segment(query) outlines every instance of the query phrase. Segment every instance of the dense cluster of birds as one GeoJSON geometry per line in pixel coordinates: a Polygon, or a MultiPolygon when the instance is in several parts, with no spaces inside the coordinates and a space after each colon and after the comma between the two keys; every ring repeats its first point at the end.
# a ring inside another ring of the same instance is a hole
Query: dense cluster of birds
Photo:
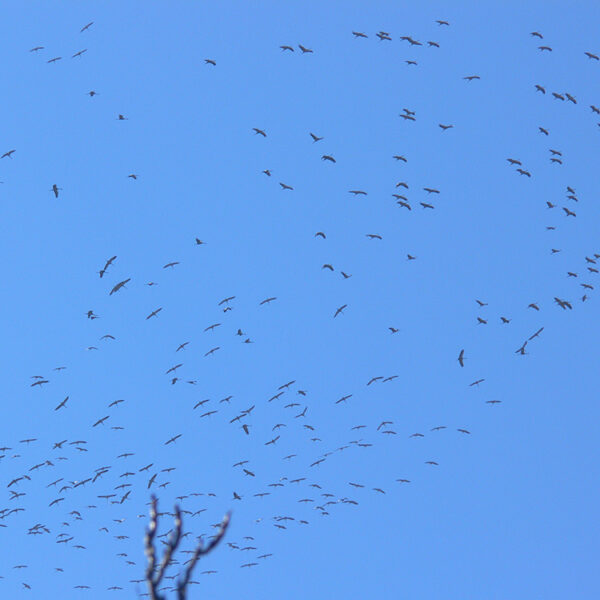
{"type": "MultiPolygon", "coordinates": [[[[387,495],[392,487],[411,485],[411,472],[348,481],[345,489],[336,489],[318,477],[320,465],[346,452],[363,452],[387,437],[402,436],[413,439],[443,435],[470,436],[473,432],[461,422],[453,425],[434,423],[420,431],[406,431],[401,423],[381,415],[365,415],[365,422],[352,425],[346,443],[321,451],[328,442],[327,424],[312,421],[309,385],[293,379],[274,384],[272,393],[247,405],[239,405],[233,395],[200,399],[188,407],[189,419],[224,421],[236,435],[273,454],[288,474],[288,466],[296,468],[297,475],[284,474],[272,482],[261,477],[261,465],[252,459],[252,450],[232,465],[231,492],[227,497],[192,485],[176,495],[183,517],[191,522],[208,510],[225,512],[230,506],[234,512],[238,503],[259,502],[287,487],[296,497],[296,505],[276,514],[257,517],[254,523],[269,523],[278,530],[308,526],[318,518],[333,515],[345,507],[358,506],[364,494],[387,495]],[[279,447],[290,428],[305,435],[306,446],[279,457],[279,447]]],[[[51,538],[58,547],[68,547],[74,552],[85,552],[97,539],[84,539],[76,533],[79,520],[94,519],[99,523],[97,535],[112,538],[118,556],[128,567],[132,578],[107,585],[106,589],[117,592],[145,582],[139,527],[130,529],[126,517],[118,517],[129,504],[145,524],[150,493],[159,495],[171,485],[170,475],[177,467],[165,453],[182,439],[183,433],[175,431],[164,436],[164,455],[150,460],[125,446],[126,441],[106,441],[116,448],[112,464],[97,465],[92,458],[97,448],[85,439],[56,439],[51,448],[41,447],[36,436],[2,443],[0,454],[5,492],[0,509],[0,528],[12,533],[51,538]],[[80,454],[90,463],[88,471],[73,473],[68,463],[80,454]],[[27,502],[32,496],[45,498],[46,512],[32,514],[27,502]],[[126,542],[141,549],[135,556],[120,549],[126,542]]],[[[215,301],[215,320],[207,323],[202,333],[194,339],[183,339],[173,350],[173,362],[162,373],[165,386],[202,386],[202,382],[190,372],[185,360],[194,346],[202,346],[200,353],[207,361],[233,340],[243,344],[256,344],[256,334],[233,320],[239,296],[233,295],[215,301]]],[[[522,310],[538,313],[553,306],[567,312],[591,297],[600,268],[600,253],[589,252],[564,275],[574,282],[570,297],[533,298],[522,310]]],[[[168,281],[142,281],[138,275],[121,270],[121,256],[112,255],[93,267],[106,296],[124,295],[133,287],[169,285],[168,281]]],[[[391,193],[398,207],[407,211],[435,211],[444,190],[428,185],[415,185],[409,181],[398,181],[391,193]]],[[[273,553],[261,546],[255,535],[243,535],[223,542],[235,555],[241,569],[260,567],[273,553]]],[[[433,52],[441,51],[442,42],[395,35],[385,31],[370,32],[350,31],[356,43],[387,43],[395,40],[433,52]]],[[[88,426],[89,430],[123,431],[118,411],[126,399],[112,399],[88,426]]],[[[486,299],[472,299],[476,326],[500,325],[509,328],[513,317],[498,310],[493,315],[486,299]]],[[[546,210],[575,220],[580,199],[574,183],[566,186],[562,203],[546,200],[546,210]]],[[[32,374],[27,386],[44,394],[52,384],[58,384],[70,366],[61,364],[50,373],[32,374]]],[[[0,567],[1,578],[19,580],[24,590],[33,588],[27,575],[29,564],[12,564],[7,556],[0,567]]],[[[534,81],[531,92],[580,107],[574,92],[553,91],[534,81]]],[[[278,50],[286,55],[312,55],[310,60],[318,60],[318,49],[301,44],[281,44],[278,50]]],[[[175,590],[174,582],[186,558],[172,556],[162,592],[175,590]]],[[[394,385],[399,373],[377,373],[364,382],[365,388],[394,385]]],[[[536,325],[513,352],[524,357],[545,329],[536,325]]],[[[256,176],[267,178],[289,195],[295,193],[294,181],[279,181],[268,165],[256,176]]],[[[49,421],[69,411],[73,402],[68,393],[48,409],[49,421]]],[[[350,269],[326,261],[319,268],[326,274],[339,274],[342,282],[354,277],[350,269]]],[[[331,307],[325,317],[338,323],[353,306],[351,299],[331,307]]],[[[536,174],[516,155],[505,159],[520,177],[533,178],[536,174]]],[[[252,311],[268,311],[271,304],[283,302],[275,294],[254,299],[252,311]]],[[[468,369],[469,349],[458,343],[452,362],[460,369],[468,369]]],[[[263,145],[269,142],[268,130],[249,122],[247,134],[263,145]]],[[[107,331],[86,348],[96,352],[103,344],[119,344],[118,338],[107,331]]],[[[69,555],[59,552],[47,560],[54,561],[57,576],[68,570],[69,555]]],[[[138,319],[153,322],[160,319],[170,307],[155,305],[138,319]]],[[[338,397],[328,400],[333,406],[351,403],[357,390],[341,390],[338,397]]],[[[418,110],[404,107],[398,117],[409,126],[418,119],[418,110]]],[[[564,160],[562,150],[548,147],[548,161],[559,168],[564,160]]],[[[68,181],[49,184],[49,194],[59,201],[68,181]]],[[[429,456],[422,461],[423,469],[442,468],[439,456],[429,456]]],[[[539,52],[553,52],[541,32],[533,31],[531,37],[540,41],[539,52]]],[[[321,148],[326,136],[307,130],[307,141],[321,148]]],[[[180,269],[178,259],[155,266],[158,273],[180,269]]],[[[327,245],[327,231],[316,230],[310,243],[327,245]]],[[[384,240],[381,233],[366,230],[365,239],[375,244],[384,240]]],[[[343,191],[358,199],[370,195],[367,189],[348,189],[343,191]]],[[[475,373],[468,387],[478,387],[485,382],[485,373],[475,373]]],[[[453,123],[438,123],[440,134],[453,136],[453,123]]],[[[451,31],[451,23],[440,19],[434,25],[436,32],[451,31]]],[[[18,160],[18,147],[1,153],[0,159],[18,160]]],[[[335,169],[335,153],[323,152],[320,159],[335,169]]],[[[92,308],[78,318],[104,321],[92,308]]],[[[188,242],[200,252],[208,242],[198,237],[188,242]]],[[[479,74],[464,75],[464,85],[477,85],[479,74]]],[[[402,153],[389,157],[392,162],[409,163],[409,158],[402,153]]],[[[205,58],[205,69],[220,68],[215,58],[205,58]]],[[[95,23],[89,21],[79,32],[89,37],[95,23]]],[[[29,52],[43,57],[46,48],[34,45],[29,52]]],[[[71,59],[83,60],[87,47],[73,53],[71,59]]],[[[503,401],[492,396],[483,401],[492,407],[503,401]]],[[[538,134],[550,138],[550,130],[541,123],[538,134]]],[[[596,53],[586,52],[582,59],[600,61],[596,53]]],[[[388,335],[398,335],[400,328],[390,323],[388,335]]],[[[79,590],[90,589],[81,572],[79,590]]],[[[48,56],[49,65],[63,60],[63,56],[48,56]]],[[[117,112],[116,121],[127,121],[131,117],[117,112]]],[[[406,261],[418,261],[417,254],[406,253],[406,261]]],[[[199,570],[200,575],[216,575],[217,570],[199,570]]],[[[600,115],[600,107],[590,104],[591,114],[600,115]]],[[[171,531],[163,531],[156,539],[166,540],[171,531]]],[[[418,67],[418,60],[405,60],[409,67],[418,67]]],[[[557,222],[545,226],[549,232],[557,230],[557,222]]],[[[550,247],[551,255],[561,253],[561,248],[550,247]]],[[[92,99],[98,92],[90,89],[86,94],[92,99]]],[[[128,178],[137,181],[139,175],[130,172],[128,178]]],[[[183,549],[183,557],[193,553],[193,549],[183,549]]],[[[211,530],[202,534],[210,539],[211,530]]]]}

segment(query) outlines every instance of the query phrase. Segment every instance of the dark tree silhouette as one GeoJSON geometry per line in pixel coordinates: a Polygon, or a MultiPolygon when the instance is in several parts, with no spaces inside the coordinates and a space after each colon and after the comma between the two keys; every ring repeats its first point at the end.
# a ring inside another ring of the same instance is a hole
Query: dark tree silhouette
{"type": "MultiPolygon", "coordinates": [[[[157,498],[153,495],[151,499],[150,522],[146,531],[145,542],[145,551],[147,562],[145,578],[151,600],[166,600],[166,596],[159,592],[159,587],[178,547],[182,538],[182,519],[180,507],[176,505],[174,509],[174,528],[171,532],[161,562],[157,564],[156,550],[154,544],[154,540],[158,526],[157,498]]],[[[230,521],[230,513],[227,513],[220,524],[217,534],[205,545],[201,537],[192,556],[186,563],[186,568],[180,575],[176,585],[177,600],[186,600],[187,590],[194,569],[199,558],[209,553],[217,546],[224,536],[230,521]]]]}

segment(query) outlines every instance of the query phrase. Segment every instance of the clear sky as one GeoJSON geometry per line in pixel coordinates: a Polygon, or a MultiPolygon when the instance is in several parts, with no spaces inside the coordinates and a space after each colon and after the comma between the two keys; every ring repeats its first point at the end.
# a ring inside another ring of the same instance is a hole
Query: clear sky
{"type": "MultiPolygon", "coordinates": [[[[600,261],[598,170],[600,83],[600,54],[598,2],[369,1],[172,2],[11,2],[0,9],[1,66],[0,169],[2,386],[0,455],[0,594],[6,598],[130,598],[144,592],[143,536],[151,491],[167,512],[182,495],[186,551],[231,509],[232,523],[224,542],[196,568],[189,598],[380,598],[504,600],[598,598],[598,360],[600,261]]],[[[161,532],[171,528],[171,517],[162,516],[161,532]]]]}

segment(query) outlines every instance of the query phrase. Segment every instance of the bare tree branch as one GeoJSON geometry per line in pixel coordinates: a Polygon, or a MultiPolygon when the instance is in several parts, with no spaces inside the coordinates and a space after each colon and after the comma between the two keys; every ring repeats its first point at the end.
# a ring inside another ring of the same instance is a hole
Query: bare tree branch
{"type": "Polygon", "coordinates": [[[217,533],[211,540],[206,547],[201,539],[199,540],[198,545],[188,565],[183,577],[179,581],[177,586],[178,598],[180,600],[185,600],[188,585],[193,571],[197,562],[200,557],[209,553],[217,546],[224,536],[229,525],[230,521],[231,513],[227,513],[224,517],[220,525],[219,531],[217,533]]]}
{"type": "MultiPolygon", "coordinates": [[[[175,506],[174,521],[174,527],[167,542],[163,542],[166,546],[161,563],[157,568],[156,550],[154,541],[158,527],[158,516],[166,513],[157,513],[158,502],[154,494],[151,498],[150,517],[150,522],[146,531],[145,540],[145,552],[147,559],[147,565],[145,577],[151,600],[165,600],[165,596],[159,593],[159,587],[169,566],[174,560],[174,555],[179,546],[182,536],[182,519],[180,507],[175,506]]],[[[200,557],[209,553],[217,546],[224,536],[230,521],[230,513],[227,513],[223,519],[216,535],[212,537],[205,547],[201,538],[192,557],[187,563],[187,567],[184,574],[179,580],[177,586],[178,600],[185,600],[192,573],[197,562],[200,557]]]]}
{"type": "Polygon", "coordinates": [[[165,572],[171,561],[173,554],[176,550],[181,539],[182,525],[181,513],[179,507],[175,506],[175,528],[170,535],[164,555],[156,577],[156,584],[158,587],[164,576],[165,572]]]}
{"type": "Polygon", "coordinates": [[[158,595],[154,578],[154,574],[156,562],[156,554],[154,546],[154,538],[156,534],[158,524],[157,509],[157,498],[153,495],[151,500],[150,517],[150,522],[146,532],[145,541],[145,552],[148,562],[145,575],[149,593],[151,600],[162,600],[162,598],[158,595]]]}

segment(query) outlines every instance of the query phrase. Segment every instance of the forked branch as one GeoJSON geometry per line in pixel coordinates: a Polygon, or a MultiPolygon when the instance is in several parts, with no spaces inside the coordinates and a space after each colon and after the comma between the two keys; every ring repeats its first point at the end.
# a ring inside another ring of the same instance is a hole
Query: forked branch
{"type": "MultiPolygon", "coordinates": [[[[148,589],[150,600],[165,600],[165,596],[158,591],[168,567],[171,563],[182,538],[182,520],[180,508],[175,506],[174,528],[168,539],[162,560],[158,566],[154,541],[158,527],[157,497],[151,496],[150,522],[145,535],[145,552],[147,559],[145,577],[148,589]]],[[[230,513],[227,513],[223,519],[216,535],[205,545],[204,541],[200,539],[192,557],[188,562],[185,571],[177,583],[177,594],[178,600],[185,600],[188,588],[193,571],[199,558],[209,553],[217,546],[224,536],[230,521],[230,513]]]]}

